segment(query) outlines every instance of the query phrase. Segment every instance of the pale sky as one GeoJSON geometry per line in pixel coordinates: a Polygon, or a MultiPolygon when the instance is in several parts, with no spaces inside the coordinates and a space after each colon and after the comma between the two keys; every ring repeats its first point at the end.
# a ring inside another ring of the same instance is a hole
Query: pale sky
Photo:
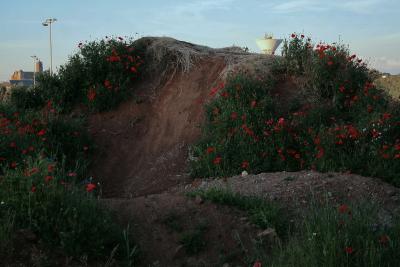
{"type": "Polygon", "coordinates": [[[69,55],[77,51],[77,44],[82,41],[100,38],[111,35],[120,36],[167,36],[186,41],[213,47],[222,47],[234,45],[247,46],[251,51],[260,52],[255,43],[255,39],[261,37],[266,33],[271,33],[278,38],[287,38],[292,32],[303,33],[315,41],[337,42],[340,38],[344,44],[349,44],[351,50],[369,62],[370,66],[379,70],[396,74],[400,73],[400,0],[333,0],[329,1],[317,0],[247,0],[149,0],[145,1],[125,0],[70,0],[66,1],[46,0],[16,0],[10,1],[0,0],[0,81],[8,80],[14,70],[22,69],[26,71],[33,71],[33,59],[29,56],[36,55],[43,61],[45,70],[49,67],[49,29],[40,24],[47,18],[59,19],[53,26],[53,66],[56,67],[66,62],[69,55]]]}

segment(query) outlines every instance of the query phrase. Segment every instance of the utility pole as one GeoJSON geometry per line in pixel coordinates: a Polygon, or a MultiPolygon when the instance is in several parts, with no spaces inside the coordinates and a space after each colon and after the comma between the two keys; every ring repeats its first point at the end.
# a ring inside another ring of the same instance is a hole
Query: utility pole
{"type": "Polygon", "coordinates": [[[55,18],[48,18],[50,19],[45,19],[47,20],[43,22],[42,25],[46,27],[47,26],[49,26],[49,33],[50,51],[50,74],[51,76],[53,72],[52,67],[52,24],[58,20],[55,18]]]}
{"type": "Polygon", "coordinates": [[[35,87],[36,83],[36,63],[38,59],[36,55],[34,55],[30,57],[33,58],[34,62],[33,77],[33,87],[35,87]]]}

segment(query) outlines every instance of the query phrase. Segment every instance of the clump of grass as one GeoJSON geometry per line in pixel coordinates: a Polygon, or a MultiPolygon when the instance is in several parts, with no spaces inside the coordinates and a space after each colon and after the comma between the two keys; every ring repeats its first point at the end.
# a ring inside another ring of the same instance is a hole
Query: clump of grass
{"type": "Polygon", "coordinates": [[[372,266],[397,266],[400,259],[400,255],[398,252],[400,248],[400,224],[398,218],[393,220],[391,224],[386,224],[382,223],[382,219],[379,215],[379,210],[376,206],[369,204],[361,204],[357,205],[333,207],[329,205],[314,205],[311,206],[310,210],[300,223],[297,229],[283,246],[275,249],[272,257],[264,254],[263,262],[270,262],[272,266],[372,266]]]}
{"type": "MultiPolygon", "coordinates": [[[[115,222],[111,213],[100,206],[94,194],[94,183],[90,186],[77,184],[61,171],[51,167],[52,173],[48,173],[49,167],[53,164],[42,158],[42,160],[31,160],[26,170],[21,168],[14,170],[7,170],[0,183],[0,200],[5,204],[1,204],[0,220],[4,223],[1,230],[1,236],[13,236],[13,231],[17,229],[31,229],[48,248],[55,247],[60,249],[67,255],[78,257],[85,255],[93,260],[101,259],[105,255],[122,240],[122,229],[115,222]]],[[[5,247],[8,242],[9,238],[5,238],[0,241],[1,247],[5,247]]]]}
{"type": "Polygon", "coordinates": [[[163,219],[163,223],[171,230],[177,232],[181,232],[183,229],[181,219],[177,213],[175,212],[171,212],[163,219]]]}
{"type": "Polygon", "coordinates": [[[245,196],[225,190],[213,188],[205,191],[194,191],[188,194],[189,196],[194,197],[199,195],[206,200],[208,200],[218,204],[230,206],[237,208],[244,211],[248,214],[250,221],[262,229],[273,228],[277,230],[278,234],[283,235],[286,231],[288,226],[287,221],[287,217],[281,208],[276,204],[257,197],[245,196]]]}
{"type": "Polygon", "coordinates": [[[186,252],[190,255],[195,255],[204,250],[207,245],[207,243],[204,235],[208,228],[208,224],[206,221],[202,221],[195,226],[195,228],[186,232],[182,233],[180,240],[180,242],[184,247],[186,252]]]}

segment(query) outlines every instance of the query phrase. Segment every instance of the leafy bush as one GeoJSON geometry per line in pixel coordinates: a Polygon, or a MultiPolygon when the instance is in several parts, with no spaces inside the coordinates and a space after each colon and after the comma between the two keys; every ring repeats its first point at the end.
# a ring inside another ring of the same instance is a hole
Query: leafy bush
{"type": "MultiPolygon", "coordinates": [[[[26,157],[36,155],[39,153],[62,163],[64,156],[67,156],[66,167],[72,169],[76,169],[76,162],[81,163],[78,167],[82,167],[84,161],[91,147],[91,143],[84,127],[84,122],[81,120],[62,117],[51,113],[44,113],[31,111],[19,112],[9,106],[0,106],[0,144],[2,148],[0,151],[0,167],[14,169],[18,166],[24,164],[26,157]]],[[[77,169],[83,170],[82,168],[77,169]]]]}
{"type": "Polygon", "coordinates": [[[44,159],[27,158],[27,165],[19,167],[15,170],[7,170],[0,183],[0,198],[2,202],[0,213],[0,220],[5,220],[8,214],[14,214],[13,227],[8,229],[8,233],[18,229],[30,229],[39,236],[40,240],[49,246],[61,248],[67,254],[75,257],[86,255],[92,259],[103,258],[117,245],[122,241],[122,229],[113,222],[111,213],[100,207],[93,195],[96,187],[93,183],[76,185],[75,176],[65,173],[63,169],[56,166],[54,162],[44,159]]]}
{"type": "Polygon", "coordinates": [[[43,106],[44,102],[41,95],[36,88],[18,87],[14,87],[16,88],[12,88],[10,101],[16,108],[20,110],[29,109],[35,109],[39,108],[43,106]]]}
{"type": "Polygon", "coordinates": [[[34,232],[41,242],[47,246],[49,251],[56,249],[61,249],[65,255],[76,257],[87,257],[91,260],[102,260],[112,251],[119,260],[133,263],[136,248],[128,238],[128,233],[123,231],[113,220],[114,218],[110,212],[101,207],[96,198],[97,186],[92,180],[86,176],[87,155],[91,148],[89,140],[85,130],[83,121],[58,115],[48,110],[38,111],[27,110],[19,112],[14,106],[6,105],[0,105],[0,144],[2,148],[0,152],[0,238],[0,256],[15,255],[17,248],[13,241],[16,232],[21,229],[28,229],[34,232]]]}
{"type": "Polygon", "coordinates": [[[137,79],[140,72],[143,61],[140,56],[142,52],[136,49],[132,40],[125,41],[121,38],[117,39],[107,38],[105,40],[93,41],[79,44],[79,52],[71,56],[66,64],[60,67],[58,74],[51,75],[46,72],[38,77],[39,90],[45,99],[51,102],[58,110],[69,111],[76,105],[81,103],[87,105],[93,110],[107,110],[112,108],[119,104],[122,100],[129,96],[133,82],[137,79]]]}
{"type": "Polygon", "coordinates": [[[319,44],[313,50],[308,40],[294,35],[284,50],[284,58],[278,62],[273,71],[276,76],[264,77],[268,83],[239,74],[230,78],[225,86],[220,86],[212,89],[209,95],[218,96],[206,107],[206,121],[202,140],[193,146],[192,175],[202,177],[235,175],[245,170],[254,173],[283,170],[293,171],[304,169],[317,169],[321,171],[349,171],[366,175],[381,177],[396,185],[400,185],[398,173],[400,172],[400,110],[397,104],[390,103],[385,93],[374,86],[365,65],[356,56],[352,55],[342,46],[319,44]],[[304,86],[297,89],[306,92],[304,99],[284,113],[279,106],[284,105],[271,91],[279,78],[286,75],[299,76],[304,82],[304,86]]]}

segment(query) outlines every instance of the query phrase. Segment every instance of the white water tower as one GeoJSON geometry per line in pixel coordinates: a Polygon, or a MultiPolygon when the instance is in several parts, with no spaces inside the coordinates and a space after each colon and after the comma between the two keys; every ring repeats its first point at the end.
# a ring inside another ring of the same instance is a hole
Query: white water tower
{"type": "Polygon", "coordinates": [[[263,52],[265,54],[270,55],[274,55],[274,54],[276,50],[279,46],[283,40],[281,39],[273,39],[273,36],[271,35],[265,34],[264,38],[258,39],[257,38],[256,42],[258,46],[263,52]]]}

